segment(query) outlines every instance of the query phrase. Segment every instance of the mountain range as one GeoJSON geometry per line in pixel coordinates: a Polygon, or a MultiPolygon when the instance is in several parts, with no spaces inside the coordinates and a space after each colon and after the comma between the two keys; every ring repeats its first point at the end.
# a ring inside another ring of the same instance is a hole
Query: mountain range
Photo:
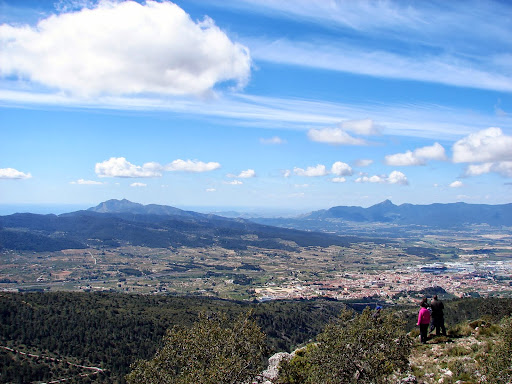
{"type": "Polygon", "coordinates": [[[246,249],[250,246],[274,249],[293,249],[298,246],[319,246],[342,245],[362,240],[354,237],[341,237],[332,234],[302,231],[268,226],[241,219],[230,219],[219,216],[181,210],[173,207],[150,204],[144,205],[124,200],[109,200],[89,209],[58,215],[42,215],[27,213],[19,213],[0,217],[0,248],[37,251],[53,251],[71,248],[79,249],[95,246],[117,247],[121,245],[133,245],[154,248],[162,248],[186,246],[193,247],[201,247],[218,246],[229,249],[246,249]]]}
{"type": "Polygon", "coordinates": [[[390,234],[385,229],[399,226],[410,228],[445,228],[454,229],[475,225],[484,225],[501,228],[512,226],[512,204],[496,205],[467,204],[463,203],[421,205],[403,204],[398,206],[387,200],[368,208],[339,206],[317,211],[291,219],[251,219],[231,218],[182,210],[174,207],[154,204],[144,205],[124,200],[109,200],[89,209],[58,215],[42,215],[27,213],[19,213],[0,217],[0,248],[37,251],[54,251],[69,248],[86,248],[92,246],[116,247],[122,245],[134,245],[161,248],[185,246],[196,247],[220,246],[229,249],[246,249],[250,246],[274,249],[292,249],[298,246],[318,246],[343,245],[366,240],[359,235],[367,232],[347,231],[345,223],[351,223],[351,229],[358,225],[379,224],[380,231],[373,229],[372,242],[387,242],[373,237],[385,237],[390,234]]]}

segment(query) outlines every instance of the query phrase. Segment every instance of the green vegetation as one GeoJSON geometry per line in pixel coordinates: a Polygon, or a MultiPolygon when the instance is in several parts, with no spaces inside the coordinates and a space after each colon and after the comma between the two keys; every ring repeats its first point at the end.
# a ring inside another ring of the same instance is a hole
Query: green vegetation
{"type": "MultiPolygon", "coordinates": [[[[94,378],[95,382],[115,383],[122,382],[132,363],[139,359],[150,359],[161,346],[166,331],[176,325],[185,327],[191,326],[201,313],[222,313],[232,319],[252,308],[254,318],[267,336],[266,342],[269,353],[291,350],[315,337],[331,319],[336,316],[345,305],[337,301],[321,300],[286,302],[244,303],[210,298],[134,295],[107,293],[79,293],[57,292],[53,293],[0,293],[0,345],[39,355],[58,357],[73,363],[99,367],[106,370],[94,378]]],[[[0,349],[0,357],[4,371],[20,372],[27,371],[25,382],[46,380],[46,376],[36,367],[42,360],[32,359],[0,349]]],[[[0,383],[13,382],[8,376],[1,375],[0,383]]]]}
{"type": "MultiPolygon", "coordinates": [[[[426,346],[417,343],[417,328],[407,323],[417,316],[417,306],[384,308],[380,321],[375,321],[368,310],[359,315],[344,311],[348,306],[335,300],[277,301],[262,303],[238,302],[200,297],[183,297],[115,294],[111,293],[0,293],[0,346],[31,354],[25,355],[4,348],[0,349],[0,383],[24,383],[72,378],[72,383],[124,383],[131,365],[138,370],[162,364],[166,355],[172,356],[180,344],[192,356],[202,345],[218,345],[219,357],[225,356],[229,348],[236,348],[242,361],[252,347],[252,353],[259,356],[257,364],[251,361],[251,373],[274,352],[291,351],[302,345],[308,346],[297,351],[294,358],[283,366],[281,383],[311,383],[352,382],[355,373],[361,382],[383,382],[391,371],[395,381],[401,377],[396,370],[403,369],[411,342],[403,334],[411,329],[412,352],[408,358],[412,372],[425,383],[434,383],[443,378],[445,384],[451,384],[461,379],[466,384],[483,382],[484,376],[488,383],[506,383],[511,380],[512,299],[462,299],[445,301],[445,313],[449,337],[432,337],[426,346]],[[232,343],[238,339],[253,341],[240,345],[232,343]],[[240,323],[251,324],[245,334],[240,323]],[[266,335],[264,349],[259,329],[266,335]],[[238,325],[232,326],[228,319],[238,319],[238,325]],[[99,367],[102,371],[87,370],[86,367],[99,367]],[[252,310],[251,321],[245,315],[252,310]],[[194,337],[200,329],[202,337],[194,337]],[[405,324],[400,321],[400,317],[408,320],[405,324]]],[[[221,368],[228,360],[220,357],[215,364],[221,368]]],[[[172,359],[171,369],[180,369],[179,361],[172,359]]],[[[193,382],[200,383],[198,376],[186,376],[193,382]]],[[[201,371],[201,366],[199,357],[195,371],[201,371]]]]}
{"type": "Polygon", "coordinates": [[[497,342],[492,345],[490,352],[484,360],[484,372],[488,382],[499,384],[506,384],[512,382],[512,316],[503,320],[501,326],[501,332],[497,342]]]}
{"type": "Polygon", "coordinates": [[[402,320],[392,313],[385,313],[377,318],[373,317],[371,311],[367,308],[360,314],[355,314],[350,311],[343,311],[337,321],[330,323],[317,338],[317,343],[308,347],[289,362],[284,362],[280,379],[280,383],[286,384],[305,383],[381,383],[390,374],[395,371],[406,370],[411,347],[411,340],[405,333],[402,320]]]}
{"type": "Polygon", "coordinates": [[[127,377],[128,384],[155,384],[159,383],[174,384],[224,384],[248,382],[264,369],[262,362],[265,355],[265,336],[255,322],[246,316],[240,315],[235,321],[231,322],[224,316],[209,316],[202,314],[197,322],[190,327],[174,326],[164,339],[164,344],[152,360],[146,361],[139,361],[133,365],[131,373],[127,377]]]}

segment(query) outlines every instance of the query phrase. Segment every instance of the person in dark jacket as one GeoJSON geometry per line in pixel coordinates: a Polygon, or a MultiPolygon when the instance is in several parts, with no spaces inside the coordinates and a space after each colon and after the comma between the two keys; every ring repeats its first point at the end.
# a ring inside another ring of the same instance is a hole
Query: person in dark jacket
{"type": "Polygon", "coordinates": [[[442,332],[442,335],[446,336],[446,329],[444,323],[444,306],[443,302],[439,300],[436,294],[431,301],[430,306],[432,311],[431,315],[432,315],[433,326],[435,327],[436,331],[436,336],[439,336],[442,332]]]}

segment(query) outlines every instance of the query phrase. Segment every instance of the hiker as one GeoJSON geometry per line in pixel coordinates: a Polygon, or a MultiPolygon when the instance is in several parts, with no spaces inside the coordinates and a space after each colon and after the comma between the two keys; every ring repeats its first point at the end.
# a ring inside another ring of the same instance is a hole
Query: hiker
{"type": "Polygon", "coordinates": [[[439,336],[441,332],[443,336],[446,336],[446,329],[444,323],[444,306],[443,302],[439,300],[436,294],[430,304],[432,312],[432,323],[436,330],[436,336],[439,336]]]}
{"type": "Polygon", "coordinates": [[[420,333],[421,343],[425,344],[427,342],[428,330],[431,316],[429,311],[427,301],[423,299],[420,305],[420,309],[418,315],[418,320],[417,324],[420,328],[420,333]]]}

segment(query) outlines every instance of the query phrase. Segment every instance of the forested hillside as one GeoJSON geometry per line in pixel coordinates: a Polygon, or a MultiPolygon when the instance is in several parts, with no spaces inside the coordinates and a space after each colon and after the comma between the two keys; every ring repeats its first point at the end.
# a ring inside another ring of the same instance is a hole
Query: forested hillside
{"type": "MultiPolygon", "coordinates": [[[[197,320],[200,313],[221,313],[231,318],[251,310],[253,317],[266,335],[269,355],[278,351],[290,351],[296,347],[311,340],[347,306],[341,302],[328,300],[294,301],[278,301],[263,303],[247,303],[196,297],[183,297],[128,295],[107,293],[73,293],[60,292],[56,293],[0,293],[0,346],[36,355],[48,356],[80,365],[99,367],[105,371],[82,381],[112,383],[123,382],[123,376],[129,372],[131,363],[138,359],[149,359],[161,345],[165,331],[175,325],[189,326],[197,320]]],[[[446,301],[446,322],[448,326],[467,320],[485,317],[496,319],[512,315],[512,299],[463,299],[446,301]]],[[[23,359],[2,348],[0,355],[2,366],[0,382],[29,382],[55,378],[55,372],[73,374],[68,366],[66,371],[54,363],[51,370],[43,359],[23,359]]],[[[416,306],[385,309],[402,312],[408,322],[407,330],[413,330],[417,310],[416,306]]]]}
{"type": "MultiPolygon", "coordinates": [[[[252,309],[256,320],[267,336],[267,343],[270,352],[290,349],[313,338],[325,325],[328,321],[336,316],[344,306],[341,302],[321,300],[289,302],[273,302],[253,304],[205,298],[131,295],[95,293],[91,294],[58,292],[60,293],[0,294],[0,345],[26,352],[49,355],[81,364],[102,367],[106,371],[95,378],[96,382],[119,382],[129,370],[130,364],[137,359],[151,357],[160,345],[165,331],[175,325],[189,326],[196,321],[200,312],[224,313],[232,317],[252,309]]],[[[11,360],[9,351],[1,350],[0,355],[3,363],[0,381],[5,383],[15,381],[15,377],[24,382],[50,379],[50,372],[31,363],[21,364],[16,360],[11,360]]]]}

